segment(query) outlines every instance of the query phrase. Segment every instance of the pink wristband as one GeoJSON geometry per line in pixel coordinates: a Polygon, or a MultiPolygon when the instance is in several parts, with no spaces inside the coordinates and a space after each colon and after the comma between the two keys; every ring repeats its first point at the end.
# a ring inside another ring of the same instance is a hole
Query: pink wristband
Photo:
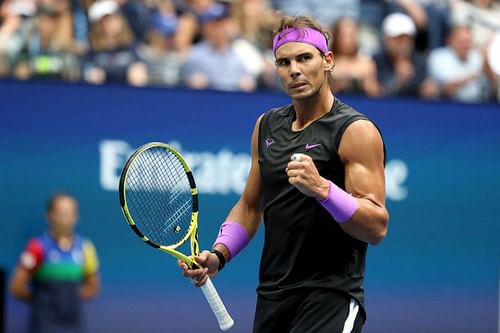
{"type": "Polygon", "coordinates": [[[214,246],[217,244],[223,244],[228,249],[230,256],[229,260],[236,256],[248,243],[250,239],[248,233],[244,227],[240,224],[236,222],[232,221],[226,221],[221,225],[220,230],[218,236],[213,245],[214,246]]]}
{"type": "Polygon", "coordinates": [[[329,181],[330,184],[327,198],[318,202],[324,207],[337,222],[341,224],[347,222],[354,214],[358,206],[357,199],[347,193],[336,185],[333,182],[329,181]]]}

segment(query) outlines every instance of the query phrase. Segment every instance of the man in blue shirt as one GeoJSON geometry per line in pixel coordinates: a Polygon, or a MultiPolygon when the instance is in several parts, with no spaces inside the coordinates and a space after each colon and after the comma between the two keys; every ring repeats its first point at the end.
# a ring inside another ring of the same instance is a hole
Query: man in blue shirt
{"type": "Polygon", "coordinates": [[[199,16],[203,40],[197,44],[193,46],[184,65],[182,77],[185,84],[189,87],[195,89],[213,89],[229,91],[253,91],[256,87],[256,80],[255,76],[251,74],[240,56],[236,50],[228,28],[228,11],[223,5],[216,3],[199,16]]]}
{"type": "Polygon", "coordinates": [[[95,249],[91,241],[74,233],[74,228],[78,218],[78,204],[73,196],[63,193],[58,193],[50,198],[47,205],[46,214],[48,225],[48,230],[40,236],[32,238],[26,246],[21,256],[12,278],[10,286],[11,293],[21,300],[29,302],[31,313],[29,328],[29,333],[84,333],[84,325],[82,315],[82,300],[87,300],[93,298],[98,294],[100,285],[98,269],[98,261],[95,249]]]}

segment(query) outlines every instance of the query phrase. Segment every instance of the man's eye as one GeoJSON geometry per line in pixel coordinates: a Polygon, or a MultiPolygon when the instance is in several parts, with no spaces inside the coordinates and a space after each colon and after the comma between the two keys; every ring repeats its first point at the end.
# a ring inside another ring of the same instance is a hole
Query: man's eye
{"type": "Polygon", "coordinates": [[[312,58],[311,55],[307,54],[303,55],[302,55],[298,57],[298,60],[301,61],[306,61],[311,59],[312,58]]]}
{"type": "Polygon", "coordinates": [[[286,60],[277,60],[276,63],[277,66],[286,66],[288,63],[288,61],[286,60]]]}

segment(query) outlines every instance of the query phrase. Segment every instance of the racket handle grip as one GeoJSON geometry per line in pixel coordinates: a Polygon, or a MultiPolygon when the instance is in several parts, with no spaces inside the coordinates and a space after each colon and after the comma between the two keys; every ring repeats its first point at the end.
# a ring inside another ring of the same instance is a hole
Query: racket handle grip
{"type": "Polygon", "coordinates": [[[208,278],[206,283],[200,287],[218,321],[221,330],[225,331],[231,328],[235,324],[224,305],[211,280],[208,278]]]}

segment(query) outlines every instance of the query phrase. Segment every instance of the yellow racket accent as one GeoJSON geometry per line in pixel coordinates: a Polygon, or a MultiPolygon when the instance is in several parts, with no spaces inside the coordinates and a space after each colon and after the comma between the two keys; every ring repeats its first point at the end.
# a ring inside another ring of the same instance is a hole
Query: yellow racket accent
{"type": "MultiPolygon", "coordinates": [[[[148,245],[171,255],[187,264],[190,268],[201,267],[195,260],[195,256],[199,254],[198,233],[198,193],[191,169],[181,154],[174,148],[166,144],[158,142],[152,142],[139,147],[126,162],[120,178],[119,189],[120,204],[126,221],[138,237],[148,245]],[[184,244],[190,238],[190,257],[176,249],[184,244]]],[[[201,289],[217,319],[221,329],[226,330],[232,327],[234,323],[221,300],[209,277],[206,283],[201,289]]]]}

